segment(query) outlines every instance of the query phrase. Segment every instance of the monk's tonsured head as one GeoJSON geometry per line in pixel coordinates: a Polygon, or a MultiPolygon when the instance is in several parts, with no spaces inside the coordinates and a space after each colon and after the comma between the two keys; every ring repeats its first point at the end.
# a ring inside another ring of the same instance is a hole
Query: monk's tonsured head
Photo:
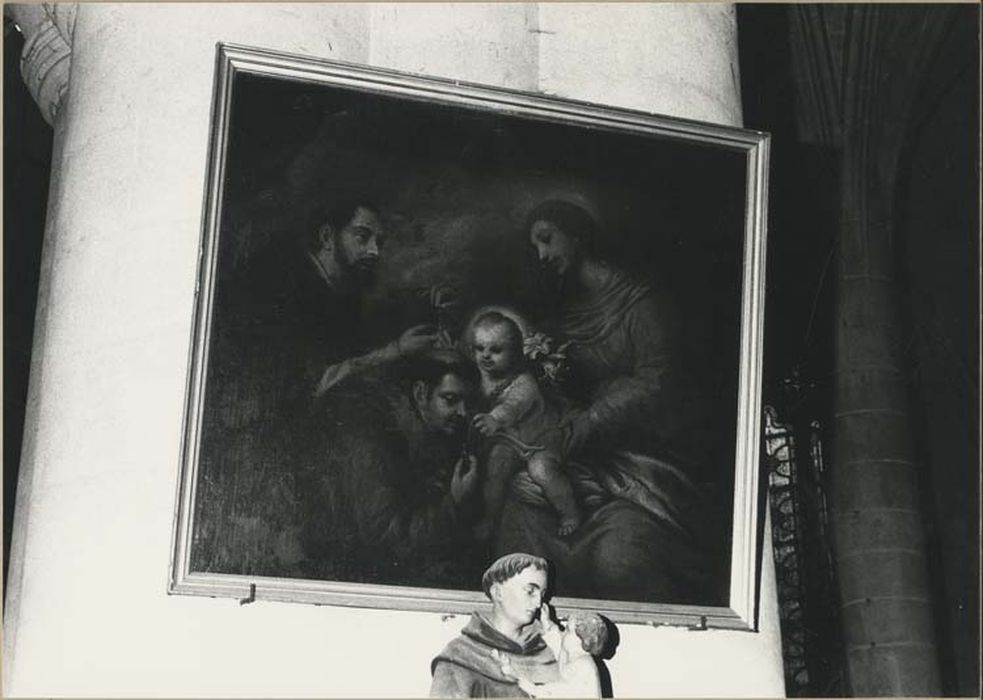
{"type": "Polygon", "coordinates": [[[548,579],[546,560],[537,556],[521,553],[513,553],[496,560],[486,571],[482,580],[483,589],[493,604],[492,617],[512,627],[522,627],[532,622],[539,612],[547,589],[548,579]]]}
{"type": "Polygon", "coordinates": [[[494,584],[506,582],[530,567],[545,573],[548,569],[547,561],[543,557],[522,553],[512,553],[501,557],[487,568],[482,577],[482,587],[486,595],[491,599],[491,589],[494,584]]]}

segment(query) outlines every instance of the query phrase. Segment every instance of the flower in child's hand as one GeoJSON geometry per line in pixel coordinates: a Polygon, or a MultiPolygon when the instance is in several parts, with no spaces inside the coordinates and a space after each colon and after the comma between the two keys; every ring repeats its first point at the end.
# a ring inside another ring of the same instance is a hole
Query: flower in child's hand
{"type": "Polygon", "coordinates": [[[551,339],[543,333],[539,332],[530,333],[524,338],[523,345],[524,354],[531,359],[535,360],[550,354],[551,350],[551,339]]]}
{"type": "Polygon", "coordinates": [[[541,332],[529,332],[524,339],[523,350],[525,355],[537,369],[539,378],[551,383],[556,383],[561,379],[566,365],[566,349],[571,345],[569,341],[556,345],[554,340],[549,336],[541,332]]]}

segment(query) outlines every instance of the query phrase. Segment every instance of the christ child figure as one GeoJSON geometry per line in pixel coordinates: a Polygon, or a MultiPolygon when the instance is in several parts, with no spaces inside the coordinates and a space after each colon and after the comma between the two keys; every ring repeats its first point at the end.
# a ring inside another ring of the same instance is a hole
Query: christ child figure
{"type": "Polygon", "coordinates": [[[528,369],[523,351],[523,334],[518,324],[506,314],[492,310],[479,314],[470,326],[470,343],[481,380],[481,394],[488,411],[474,416],[473,425],[483,435],[493,439],[486,461],[483,495],[484,509],[482,518],[474,528],[478,539],[490,539],[503,506],[509,482],[516,472],[524,466],[559,515],[559,536],[568,536],[580,525],[581,519],[570,482],[562,469],[557,428],[550,415],[536,379],[528,369]],[[504,436],[512,439],[495,440],[495,436],[504,436]]]}
{"type": "Polygon", "coordinates": [[[499,652],[493,655],[501,666],[503,673],[516,679],[520,688],[528,695],[535,698],[601,698],[601,689],[597,665],[594,657],[602,653],[608,638],[607,626],[599,614],[588,612],[573,613],[565,622],[565,629],[561,629],[550,617],[549,606],[543,602],[540,614],[544,640],[557,661],[559,680],[543,683],[535,683],[525,677],[513,667],[507,654],[499,652]]]}

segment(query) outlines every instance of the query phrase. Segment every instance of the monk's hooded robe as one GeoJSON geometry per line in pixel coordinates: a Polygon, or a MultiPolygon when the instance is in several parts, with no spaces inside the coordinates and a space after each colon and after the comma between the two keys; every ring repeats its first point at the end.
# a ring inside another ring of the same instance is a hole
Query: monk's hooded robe
{"type": "Polygon", "coordinates": [[[480,613],[474,613],[460,635],[451,641],[432,662],[432,681],[430,696],[451,698],[474,697],[492,698],[529,697],[520,688],[515,679],[505,675],[498,660],[490,653],[493,649],[507,656],[516,673],[536,683],[556,681],[559,677],[555,658],[543,639],[538,621],[529,626],[522,643],[517,643],[496,630],[480,613]]]}

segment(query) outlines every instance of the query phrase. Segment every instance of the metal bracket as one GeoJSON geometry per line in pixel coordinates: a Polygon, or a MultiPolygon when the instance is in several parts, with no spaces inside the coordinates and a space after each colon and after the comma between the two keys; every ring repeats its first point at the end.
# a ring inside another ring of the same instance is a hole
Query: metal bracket
{"type": "Polygon", "coordinates": [[[256,584],[251,582],[248,596],[239,600],[240,606],[255,602],[256,600],[256,584]]]}
{"type": "Polygon", "coordinates": [[[666,627],[683,628],[689,631],[707,631],[709,628],[707,622],[707,616],[701,615],[698,622],[694,624],[685,624],[681,622],[664,622],[653,620],[648,620],[644,623],[654,628],[666,627]]]}
{"type": "Polygon", "coordinates": [[[700,617],[698,624],[688,626],[687,629],[689,631],[708,631],[707,622],[707,617],[704,615],[700,617]]]}

